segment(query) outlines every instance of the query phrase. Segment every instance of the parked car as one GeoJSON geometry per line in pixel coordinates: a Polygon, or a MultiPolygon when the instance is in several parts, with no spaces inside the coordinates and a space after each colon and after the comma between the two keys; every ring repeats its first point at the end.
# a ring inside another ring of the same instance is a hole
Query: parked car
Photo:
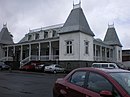
{"type": "Polygon", "coordinates": [[[44,71],[47,72],[51,72],[55,73],[60,72],[65,72],[65,69],[59,65],[57,64],[51,64],[53,65],[45,66],[45,67],[44,71]]]}
{"type": "Polygon", "coordinates": [[[35,70],[39,71],[43,71],[44,73],[45,66],[49,66],[46,64],[40,64],[35,66],[35,70]]]}
{"type": "Polygon", "coordinates": [[[59,78],[57,79],[53,88],[53,97],[130,97],[130,71],[121,69],[112,69],[94,68],[78,68],[80,69],[76,69],[71,72],[66,76],[63,78],[59,78]]]}
{"type": "Polygon", "coordinates": [[[31,71],[35,70],[35,66],[31,64],[27,65],[25,65],[20,67],[20,70],[24,70],[31,71]]]}
{"type": "Polygon", "coordinates": [[[9,70],[11,67],[10,66],[5,64],[4,62],[0,62],[0,70],[9,70]]]}
{"type": "Polygon", "coordinates": [[[93,62],[92,67],[97,68],[108,68],[111,69],[109,68],[113,69],[114,68],[119,69],[119,66],[117,64],[113,63],[94,63],[93,62]]]}

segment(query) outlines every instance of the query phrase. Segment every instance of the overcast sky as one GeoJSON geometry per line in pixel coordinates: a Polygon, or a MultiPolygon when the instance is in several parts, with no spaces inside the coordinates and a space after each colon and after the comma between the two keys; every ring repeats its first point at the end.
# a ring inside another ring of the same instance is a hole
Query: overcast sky
{"type": "MultiPolygon", "coordinates": [[[[13,38],[15,43],[19,42],[29,31],[29,29],[32,29],[44,27],[52,25],[64,23],[73,7],[73,0],[0,0],[0,29],[2,28],[4,23],[7,23],[7,26],[9,30],[14,37],[13,38]]],[[[94,32],[95,36],[95,38],[100,38],[103,40],[106,33],[108,27],[108,23],[112,25],[114,21],[115,28],[119,37],[120,41],[123,45],[123,49],[130,49],[130,0],[81,0],[81,6],[92,31],[94,32]]],[[[75,4],[79,2],[79,0],[74,0],[75,4]]]]}

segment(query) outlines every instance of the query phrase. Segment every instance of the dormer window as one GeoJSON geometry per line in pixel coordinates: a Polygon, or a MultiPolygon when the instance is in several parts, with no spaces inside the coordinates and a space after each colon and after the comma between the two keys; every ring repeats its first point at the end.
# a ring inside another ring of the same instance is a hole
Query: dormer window
{"type": "Polygon", "coordinates": [[[53,32],[52,37],[56,37],[57,35],[57,33],[54,29],[53,32]]]}
{"type": "Polygon", "coordinates": [[[39,39],[40,36],[38,32],[37,34],[36,32],[35,37],[36,40],[39,39]]]}
{"type": "Polygon", "coordinates": [[[44,38],[48,38],[48,32],[46,31],[44,31],[44,38]]]}
{"type": "Polygon", "coordinates": [[[28,35],[28,40],[31,40],[32,39],[32,35],[28,35]]]}

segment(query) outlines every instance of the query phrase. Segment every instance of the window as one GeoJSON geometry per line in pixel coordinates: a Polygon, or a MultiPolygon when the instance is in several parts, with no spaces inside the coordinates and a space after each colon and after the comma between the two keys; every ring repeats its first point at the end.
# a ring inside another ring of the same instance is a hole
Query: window
{"type": "Polygon", "coordinates": [[[102,47],[102,57],[105,57],[105,47],[102,47]]]}
{"type": "Polygon", "coordinates": [[[113,58],[113,49],[111,49],[110,52],[110,57],[113,58]]]}
{"type": "Polygon", "coordinates": [[[120,55],[120,49],[118,52],[119,59],[120,61],[120,57],[121,53],[120,55]]]}
{"type": "Polygon", "coordinates": [[[111,57],[110,56],[109,53],[110,55],[109,48],[107,48],[107,49],[107,58],[111,57]]]}
{"type": "Polygon", "coordinates": [[[52,36],[55,37],[57,36],[57,33],[54,29],[53,32],[52,36]]]}
{"type": "Polygon", "coordinates": [[[100,64],[93,64],[92,67],[99,68],[100,68],[100,64]]]}
{"type": "Polygon", "coordinates": [[[110,73],[110,74],[122,87],[126,90],[129,95],[130,95],[130,73],[128,72],[120,72],[118,73],[110,73]]]}
{"type": "Polygon", "coordinates": [[[107,80],[102,76],[98,74],[94,73],[90,73],[88,81],[88,89],[90,89],[91,90],[99,93],[100,92],[103,90],[113,91],[112,90],[112,85],[107,81],[109,80],[107,80]]]}
{"type": "Polygon", "coordinates": [[[5,50],[5,57],[7,57],[7,48],[3,49],[5,50]]]}
{"type": "Polygon", "coordinates": [[[31,40],[32,36],[33,35],[28,35],[28,40],[31,40]]]}
{"type": "Polygon", "coordinates": [[[44,38],[48,38],[48,32],[46,31],[44,31],[44,38]]]}
{"type": "Polygon", "coordinates": [[[94,43],[93,47],[94,57],[95,55],[95,45],[94,43]]]}
{"type": "Polygon", "coordinates": [[[38,33],[36,33],[35,36],[36,41],[38,38],[39,40],[39,36],[40,37],[38,33]]]}
{"type": "Polygon", "coordinates": [[[61,68],[63,67],[57,65],[54,67],[61,68]]]}
{"type": "Polygon", "coordinates": [[[73,52],[73,46],[72,41],[66,41],[66,53],[68,54],[72,54],[73,52]]]}
{"type": "Polygon", "coordinates": [[[108,64],[102,64],[102,68],[108,68],[108,64]]]}
{"type": "Polygon", "coordinates": [[[97,57],[100,56],[100,46],[98,45],[96,45],[96,55],[97,57]]]}
{"type": "Polygon", "coordinates": [[[71,83],[79,86],[83,86],[84,84],[86,72],[84,71],[77,71],[79,72],[75,72],[71,77],[70,81],[71,83]]]}
{"type": "Polygon", "coordinates": [[[112,68],[117,68],[112,64],[108,65],[112,68]]]}
{"type": "Polygon", "coordinates": [[[84,42],[85,48],[85,54],[88,54],[89,48],[88,50],[89,46],[89,42],[87,41],[84,42]]]}

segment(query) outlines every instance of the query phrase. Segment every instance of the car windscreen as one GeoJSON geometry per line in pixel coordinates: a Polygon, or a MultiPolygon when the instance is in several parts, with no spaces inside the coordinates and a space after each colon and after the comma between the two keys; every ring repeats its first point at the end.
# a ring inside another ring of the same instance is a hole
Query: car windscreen
{"type": "Polygon", "coordinates": [[[113,72],[115,73],[109,73],[123,88],[127,91],[130,96],[130,72],[117,72],[119,73],[115,72],[117,73],[113,72]]]}

